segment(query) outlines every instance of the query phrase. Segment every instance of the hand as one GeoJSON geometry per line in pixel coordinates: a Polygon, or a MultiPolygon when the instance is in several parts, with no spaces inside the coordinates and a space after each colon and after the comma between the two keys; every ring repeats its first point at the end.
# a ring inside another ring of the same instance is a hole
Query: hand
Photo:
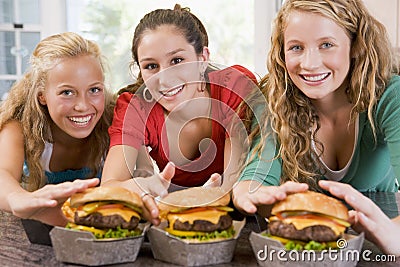
{"type": "Polygon", "coordinates": [[[51,225],[65,226],[67,221],[62,212],[61,207],[66,200],[72,195],[77,192],[81,192],[90,187],[96,186],[99,182],[99,178],[97,178],[82,180],[78,179],[72,182],[66,182],[58,184],[49,184],[33,192],[27,192],[27,191],[11,193],[8,196],[8,201],[13,214],[21,218],[28,218],[38,220],[51,225]]]}
{"type": "Polygon", "coordinates": [[[241,181],[236,184],[233,189],[233,202],[236,207],[243,212],[250,214],[254,214],[257,210],[257,206],[264,205],[271,205],[278,201],[285,199],[288,194],[293,193],[306,191],[308,189],[308,185],[303,183],[297,183],[289,181],[279,186],[265,186],[255,181],[247,180],[249,181],[241,181]]]}
{"type": "Polygon", "coordinates": [[[352,228],[358,232],[364,232],[367,239],[376,244],[384,253],[393,254],[400,257],[400,248],[397,243],[400,239],[400,216],[392,220],[390,220],[372,200],[362,194],[351,186],[351,185],[338,182],[321,180],[319,184],[322,188],[328,191],[333,195],[346,201],[354,210],[349,211],[349,220],[352,224],[352,228]]]}
{"type": "Polygon", "coordinates": [[[141,191],[142,198],[144,205],[143,216],[154,225],[160,224],[159,213],[158,207],[154,199],[156,196],[164,197],[168,194],[168,190],[171,180],[175,173],[175,165],[171,162],[169,162],[161,173],[145,178],[133,178],[138,184],[138,186],[141,191]]]}
{"type": "Polygon", "coordinates": [[[215,187],[220,187],[222,183],[222,178],[220,174],[216,173],[215,173],[211,175],[211,176],[207,181],[202,187],[208,188],[215,187]]]}

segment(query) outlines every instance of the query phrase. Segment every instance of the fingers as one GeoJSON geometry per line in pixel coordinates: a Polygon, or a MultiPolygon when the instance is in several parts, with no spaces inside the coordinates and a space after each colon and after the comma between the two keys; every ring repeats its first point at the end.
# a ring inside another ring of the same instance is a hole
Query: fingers
{"type": "Polygon", "coordinates": [[[164,169],[160,174],[163,179],[169,183],[173,177],[175,173],[175,167],[174,163],[170,162],[168,162],[164,169]]]}
{"type": "Polygon", "coordinates": [[[288,181],[280,186],[284,193],[285,192],[286,194],[293,193],[303,192],[307,190],[308,190],[308,185],[304,183],[298,183],[290,181],[288,181]]]}
{"type": "Polygon", "coordinates": [[[266,205],[271,205],[278,201],[282,200],[286,198],[288,194],[305,191],[308,189],[308,185],[303,183],[287,182],[280,186],[265,186],[255,181],[244,181],[237,183],[233,190],[234,203],[237,208],[248,213],[255,213],[257,210],[257,206],[266,205]]]}
{"type": "Polygon", "coordinates": [[[221,186],[222,182],[222,178],[220,174],[216,173],[213,173],[210,178],[202,187],[209,188],[213,187],[217,187],[221,186]]]}
{"type": "Polygon", "coordinates": [[[152,187],[154,186],[150,185],[149,187],[150,191],[156,196],[159,195],[157,196],[165,197],[168,193],[167,189],[168,190],[171,180],[173,177],[175,173],[175,167],[174,163],[170,162],[169,162],[161,173],[157,176],[160,180],[162,186],[157,188],[157,186],[156,185],[154,189],[152,187]]]}
{"type": "Polygon", "coordinates": [[[321,180],[319,184],[322,188],[328,191],[333,195],[344,200],[351,206],[356,210],[361,212],[368,217],[380,217],[385,216],[378,206],[371,200],[367,197],[363,195],[358,191],[348,184],[338,182],[321,180]]]}
{"type": "Polygon", "coordinates": [[[155,225],[159,225],[160,223],[159,215],[159,211],[156,203],[153,197],[147,194],[142,198],[144,206],[143,213],[144,218],[149,221],[153,224],[155,225]]]}

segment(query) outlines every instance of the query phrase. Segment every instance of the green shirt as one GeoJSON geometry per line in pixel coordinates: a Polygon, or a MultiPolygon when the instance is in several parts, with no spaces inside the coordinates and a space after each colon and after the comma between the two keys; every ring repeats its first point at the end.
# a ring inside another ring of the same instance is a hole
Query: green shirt
{"type": "MultiPolygon", "coordinates": [[[[372,192],[376,191],[397,192],[399,187],[400,167],[400,76],[395,75],[390,81],[380,100],[378,101],[374,115],[377,138],[376,147],[372,130],[365,112],[359,114],[359,131],[355,151],[350,165],[348,171],[341,181],[349,184],[361,192],[372,192]]],[[[261,157],[254,157],[241,174],[239,180],[254,180],[266,185],[280,185],[280,180],[282,163],[281,158],[274,159],[278,151],[278,147],[272,136],[268,135],[261,157]]],[[[252,148],[259,142],[261,137],[260,136],[253,141],[252,148]]]]}

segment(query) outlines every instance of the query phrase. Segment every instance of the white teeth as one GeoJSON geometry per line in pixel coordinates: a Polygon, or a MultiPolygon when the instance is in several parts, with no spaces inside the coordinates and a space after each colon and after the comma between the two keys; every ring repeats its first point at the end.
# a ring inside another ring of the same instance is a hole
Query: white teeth
{"type": "Polygon", "coordinates": [[[320,74],[322,75],[313,76],[309,76],[303,75],[304,79],[310,81],[318,81],[322,80],[328,76],[328,74],[320,74]]]}
{"type": "Polygon", "coordinates": [[[92,117],[92,115],[89,115],[85,117],[69,117],[70,120],[78,124],[87,124],[92,117]]]}
{"type": "Polygon", "coordinates": [[[165,96],[170,97],[175,95],[180,92],[183,88],[183,86],[182,86],[180,87],[179,87],[170,91],[164,92],[160,92],[165,96]]]}

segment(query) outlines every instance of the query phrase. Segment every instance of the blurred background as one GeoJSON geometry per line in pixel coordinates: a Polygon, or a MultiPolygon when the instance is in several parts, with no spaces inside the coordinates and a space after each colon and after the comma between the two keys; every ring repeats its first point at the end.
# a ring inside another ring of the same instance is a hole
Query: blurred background
{"type": "MultiPolygon", "coordinates": [[[[0,0],[0,96],[3,100],[12,84],[19,79],[29,65],[29,57],[38,42],[45,37],[59,32],[72,31],[79,33],[89,39],[96,41],[100,46],[108,62],[107,81],[110,87],[115,91],[135,80],[135,74],[130,74],[128,65],[131,59],[130,47],[135,26],[144,15],[152,10],[159,8],[173,8],[176,3],[189,8],[203,23],[209,33],[209,46],[211,54],[211,61],[224,65],[240,64],[247,67],[260,77],[266,73],[266,59],[269,48],[269,40],[271,23],[277,11],[281,5],[282,0],[179,0],[79,0],[0,0]]],[[[400,50],[400,0],[364,0],[371,12],[387,27],[394,49],[400,50]]]]}

